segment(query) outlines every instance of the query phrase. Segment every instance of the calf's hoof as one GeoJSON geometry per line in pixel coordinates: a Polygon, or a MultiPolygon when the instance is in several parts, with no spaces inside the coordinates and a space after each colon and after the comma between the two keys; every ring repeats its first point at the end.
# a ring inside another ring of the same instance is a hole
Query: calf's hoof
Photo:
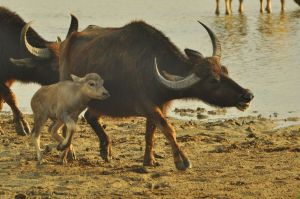
{"type": "Polygon", "coordinates": [[[72,147],[72,149],[70,149],[67,153],[67,160],[70,161],[76,160],[77,158],[75,149],[72,147]]]}
{"type": "Polygon", "coordinates": [[[42,159],[40,160],[38,160],[37,165],[37,166],[41,166],[46,164],[48,162],[46,160],[42,159]]]}
{"type": "Polygon", "coordinates": [[[68,146],[61,143],[59,143],[56,148],[58,151],[64,151],[68,146]]]}

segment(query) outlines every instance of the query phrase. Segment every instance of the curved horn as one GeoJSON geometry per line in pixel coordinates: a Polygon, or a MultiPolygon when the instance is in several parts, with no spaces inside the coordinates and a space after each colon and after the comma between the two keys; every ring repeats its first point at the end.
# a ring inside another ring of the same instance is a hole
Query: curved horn
{"type": "Polygon", "coordinates": [[[39,48],[35,47],[30,44],[29,43],[27,39],[27,32],[31,25],[32,21],[28,23],[22,28],[22,30],[20,38],[20,42],[22,45],[24,44],[27,50],[33,55],[37,57],[44,58],[49,58],[51,56],[51,52],[46,48],[39,48]]]}
{"type": "Polygon", "coordinates": [[[221,44],[219,40],[212,30],[204,24],[202,22],[198,21],[207,31],[211,39],[213,47],[213,55],[211,56],[216,56],[220,58],[221,58],[221,44]]]}
{"type": "Polygon", "coordinates": [[[155,59],[155,65],[154,63],[155,70],[155,74],[159,82],[168,88],[175,90],[179,90],[186,89],[193,85],[199,81],[202,80],[194,73],[180,80],[176,81],[172,81],[165,78],[161,75],[158,69],[156,57],[155,59]]]}
{"type": "Polygon", "coordinates": [[[78,20],[76,16],[71,13],[70,16],[71,14],[71,22],[67,35],[68,38],[72,32],[77,31],[78,31],[78,20]]]}

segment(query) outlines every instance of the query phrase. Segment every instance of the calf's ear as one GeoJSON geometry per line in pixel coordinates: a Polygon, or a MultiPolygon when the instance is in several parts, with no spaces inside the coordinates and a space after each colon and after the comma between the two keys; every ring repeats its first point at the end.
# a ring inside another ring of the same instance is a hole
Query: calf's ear
{"type": "Polygon", "coordinates": [[[83,79],[73,74],[71,74],[71,77],[74,82],[81,82],[81,79],[83,79]]]}

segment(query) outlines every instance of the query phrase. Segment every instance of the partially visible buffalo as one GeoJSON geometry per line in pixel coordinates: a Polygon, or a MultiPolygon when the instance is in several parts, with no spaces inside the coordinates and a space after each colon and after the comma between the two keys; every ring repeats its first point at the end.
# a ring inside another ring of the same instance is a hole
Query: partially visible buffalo
{"type": "MultiPolygon", "coordinates": [[[[232,13],[232,0],[225,0],[225,5],[226,9],[225,14],[227,15],[232,13]]],[[[272,11],[272,0],[267,0],[267,3],[265,9],[266,12],[271,13],[272,11]]],[[[220,0],[216,0],[216,8],[215,12],[218,16],[220,13],[220,7],[219,9],[220,0]]],[[[239,0],[239,9],[238,9],[241,14],[243,11],[243,0],[239,0]]],[[[280,0],[281,4],[281,12],[284,12],[285,6],[285,0],[280,0]]],[[[264,8],[263,4],[264,0],[260,0],[260,12],[262,13],[264,12],[264,8]]],[[[294,0],[296,4],[297,3],[300,7],[300,0],[294,0]]]]}
{"type": "MultiPolygon", "coordinates": [[[[226,8],[225,14],[228,15],[232,13],[232,0],[225,0],[225,10],[226,8]]],[[[218,15],[220,14],[220,0],[216,0],[216,5],[215,14],[218,15]]],[[[239,9],[238,9],[241,14],[243,11],[243,0],[239,0],[239,9]]]]}
{"type": "Polygon", "coordinates": [[[245,110],[254,96],[249,90],[243,88],[229,77],[226,68],[221,65],[221,44],[213,32],[204,23],[199,23],[208,31],[213,47],[213,56],[205,57],[200,53],[190,49],[185,49],[185,55],[160,31],[142,21],[136,21],[119,28],[104,28],[96,26],[90,26],[81,32],[73,32],[60,46],[60,80],[70,79],[70,73],[80,76],[91,72],[98,73],[104,80],[104,85],[112,96],[104,101],[92,100],[85,115],[87,121],[95,131],[100,141],[100,156],[108,161],[111,156],[111,140],[99,123],[99,119],[102,114],[114,117],[139,116],[146,117],[146,144],[144,160],[144,165],[156,165],[153,148],[155,128],[159,128],[164,134],[171,145],[175,164],[177,169],[184,170],[192,166],[189,160],[177,142],[175,128],[165,119],[165,112],[170,100],[185,98],[195,98],[215,106],[224,107],[236,107],[241,110],[245,110]]]}
{"type": "MultiPolygon", "coordinates": [[[[16,80],[27,83],[28,82],[32,82],[44,85],[53,83],[58,81],[59,77],[57,63],[50,58],[45,58],[49,55],[47,51],[37,49],[47,47],[53,50],[59,46],[56,42],[48,42],[38,35],[33,29],[28,27],[27,37],[25,41],[21,42],[25,45],[20,45],[20,40],[21,36],[24,32],[21,33],[23,26],[24,28],[25,23],[22,18],[15,13],[3,7],[0,7],[0,82],[0,111],[2,108],[5,101],[11,108],[17,133],[21,135],[26,135],[29,131],[29,127],[21,112],[17,106],[15,94],[11,91],[10,87],[16,80]],[[23,65],[25,62],[30,63],[31,68],[19,67],[16,65],[23,65]],[[12,57],[21,60],[13,60],[14,64],[8,59],[12,57]],[[35,48],[27,44],[27,38],[29,43],[35,46],[35,48]],[[46,67],[33,67],[35,66],[48,66],[46,67]],[[44,60],[39,57],[44,57],[44,60]],[[19,59],[24,58],[26,59],[19,59]]],[[[69,31],[77,30],[76,20],[73,15],[71,25],[69,31]]]]}

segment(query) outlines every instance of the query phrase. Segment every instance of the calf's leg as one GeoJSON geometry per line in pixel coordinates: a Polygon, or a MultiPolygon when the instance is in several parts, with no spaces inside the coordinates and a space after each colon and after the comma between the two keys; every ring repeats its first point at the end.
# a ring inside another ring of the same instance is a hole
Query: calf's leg
{"type": "Polygon", "coordinates": [[[19,135],[26,135],[30,133],[30,129],[28,124],[24,118],[23,115],[17,106],[16,99],[15,95],[7,85],[3,83],[0,83],[0,94],[3,100],[10,106],[13,113],[13,117],[15,125],[16,133],[19,135]]]}
{"type": "Polygon", "coordinates": [[[62,126],[62,123],[60,124],[55,125],[53,128],[53,136],[55,136],[57,140],[61,140],[56,149],[61,151],[64,150],[62,157],[62,160],[63,164],[67,164],[67,157],[71,147],[72,138],[76,129],[76,124],[74,120],[70,117],[65,115],[63,121],[67,129],[66,136],[64,139],[57,133],[58,129],[62,126]]]}
{"type": "Polygon", "coordinates": [[[111,160],[112,156],[111,140],[109,136],[106,133],[100,124],[99,121],[100,116],[96,113],[95,112],[88,109],[85,114],[84,116],[87,121],[95,132],[98,137],[100,145],[100,154],[101,158],[108,162],[111,160]]]}
{"type": "MultiPolygon", "coordinates": [[[[72,144],[71,144],[69,148],[69,150],[65,150],[64,152],[64,156],[66,156],[67,160],[75,160],[77,159],[76,152],[72,144]]],[[[62,129],[63,136],[64,138],[66,137],[67,129],[66,125],[64,125],[62,129]]]]}
{"type": "MultiPolygon", "coordinates": [[[[63,121],[67,128],[67,130],[66,137],[61,141],[60,142],[57,147],[58,148],[56,149],[61,151],[66,149],[70,147],[73,135],[76,129],[76,124],[74,120],[70,117],[69,116],[65,116],[63,121]]],[[[56,139],[58,140],[62,138],[57,132],[58,129],[54,129],[55,126],[52,128],[57,131],[52,135],[58,138],[56,139]]],[[[59,124],[56,126],[61,125],[63,124],[59,124]]]]}
{"type": "MultiPolygon", "coordinates": [[[[60,135],[58,132],[58,131],[63,125],[64,124],[60,121],[58,120],[54,122],[52,122],[54,123],[50,126],[49,131],[54,139],[60,144],[63,143],[63,142],[65,138],[60,135]]],[[[71,144],[70,145],[70,146],[65,149],[62,153],[61,155],[62,161],[63,164],[67,164],[68,160],[73,160],[77,158],[75,157],[70,158],[67,156],[72,153],[71,151],[73,148],[71,144]]],[[[67,135],[67,130],[66,126],[64,126],[65,131],[64,132],[66,138],[67,135]]]]}
{"type": "Polygon", "coordinates": [[[34,119],[34,124],[31,135],[32,139],[33,142],[36,150],[37,156],[38,164],[43,164],[42,151],[40,147],[40,135],[42,126],[44,125],[47,120],[47,117],[42,115],[39,115],[35,114],[34,119]]]}

